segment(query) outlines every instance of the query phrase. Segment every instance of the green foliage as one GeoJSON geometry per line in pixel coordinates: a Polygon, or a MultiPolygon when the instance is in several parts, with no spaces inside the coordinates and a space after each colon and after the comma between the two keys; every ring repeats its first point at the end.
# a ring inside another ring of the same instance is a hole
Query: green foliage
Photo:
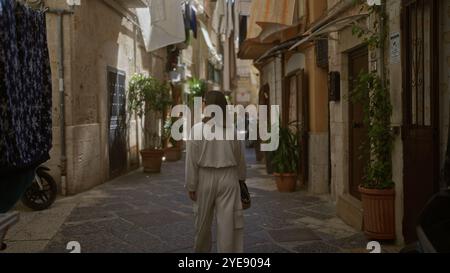
{"type": "Polygon", "coordinates": [[[163,82],[153,77],[140,74],[135,74],[130,80],[128,94],[128,110],[132,113],[136,113],[141,120],[141,126],[150,140],[150,146],[157,148],[161,148],[161,139],[157,133],[153,133],[144,126],[144,117],[153,111],[156,114],[162,115],[167,108],[167,107],[171,106],[172,102],[169,85],[165,82],[163,82]]]}
{"type": "Polygon", "coordinates": [[[297,173],[300,156],[299,149],[298,137],[298,133],[294,133],[297,129],[292,126],[285,127],[279,127],[279,136],[280,140],[278,149],[272,153],[272,163],[274,167],[274,171],[277,173],[297,173]]]}
{"type": "Polygon", "coordinates": [[[356,86],[350,95],[352,100],[363,105],[364,113],[364,123],[367,127],[368,131],[367,139],[361,149],[369,151],[370,157],[366,165],[364,181],[362,186],[366,188],[379,189],[386,189],[391,188],[395,185],[392,180],[392,162],[393,136],[390,121],[393,109],[390,100],[389,90],[383,86],[382,81],[376,72],[369,73],[361,73],[355,83],[356,86]]]}
{"type": "Polygon", "coordinates": [[[385,41],[387,30],[382,31],[381,33],[382,27],[386,29],[386,25],[381,25],[379,20],[381,19],[385,21],[387,16],[383,11],[381,7],[377,5],[369,6],[366,5],[367,1],[363,0],[354,0],[354,5],[360,5],[360,13],[367,12],[369,15],[369,17],[373,17],[375,14],[378,18],[374,18],[371,28],[368,28],[357,23],[356,22],[352,24],[352,34],[357,37],[363,40],[366,45],[371,49],[383,47],[383,41],[385,41]]]}
{"type": "MultiPolygon", "coordinates": [[[[377,72],[371,72],[369,73],[360,73],[355,83],[355,88],[350,92],[350,96],[353,101],[363,104],[364,114],[364,123],[368,130],[368,135],[366,140],[361,148],[369,152],[369,158],[365,168],[365,175],[362,186],[371,189],[388,189],[394,187],[394,183],[392,180],[392,154],[394,137],[391,128],[392,105],[390,99],[388,84],[377,72]]],[[[382,6],[368,6],[366,1],[360,0],[355,0],[354,5],[361,5],[360,12],[366,11],[373,23],[370,27],[364,27],[354,22],[352,29],[352,34],[363,40],[370,50],[384,50],[384,45],[386,40],[387,28],[386,24],[387,16],[382,6]]],[[[384,59],[379,61],[384,65],[384,59]]]]}
{"type": "Polygon", "coordinates": [[[204,97],[206,94],[207,90],[207,86],[206,81],[193,78],[188,81],[189,91],[189,104],[192,104],[194,100],[195,97],[204,97]]]}
{"type": "Polygon", "coordinates": [[[136,113],[142,119],[148,112],[153,111],[157,113],[163,113],[166,108],[170,106],[172,102],[170,93],[170,89],[167,83],[162,82],[155,78],[150,76],[146,76],[142,74],[135,74],[130,80],[128,94],[128,107],[130,111],[136,113]]]}
{"type": "Polygon", "coordinates": [[[163,142],[169,141],[171,145],[175,147],[177,143],[172,137],[171,132],[173,123],[178,119],[176,118],[169,118],[167,119],[166,120],[163,129],[163,142]]]}

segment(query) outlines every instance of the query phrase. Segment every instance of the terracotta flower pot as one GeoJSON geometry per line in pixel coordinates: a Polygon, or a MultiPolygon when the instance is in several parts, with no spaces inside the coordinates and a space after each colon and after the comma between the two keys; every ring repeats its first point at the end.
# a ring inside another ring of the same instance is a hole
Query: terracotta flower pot
{"type": "Polygon", "coordinates": [[[179,147],[172,147],[170,148],[165,148],[164,151],[164,155],[166,159],[166,161],[173,162],[181,160],[182,155],[181,150],[179,147]]]}
{"type": "Polygon", "coordinates": [[[139,153],[141,153],[144,170],[144,172],[151,173],[161,173],[162,159],[164,155],[164,151],[163,150],[151,149],[145,149],[147,150],[143,150],[139,153]]]}
{"type": "Polygon", "coordinates": [[[275,176],[276,180],[277,187],[280,192],[284,192],[288,193],[295,192],[297,183],[297,175],[295,174],[287,174],[283,173],[283,174],[278,173],[274,173],[274,178],[275,176]]]}
{"type": "Polygon", "coordinates": [[[374,189],[367,189],[360,186],[359,189],[362,198],[364,231],[368,238],[374,240],[393,240],[396,238],[395,233],[395,190],[393,189],[380,190],[374,189]]]}

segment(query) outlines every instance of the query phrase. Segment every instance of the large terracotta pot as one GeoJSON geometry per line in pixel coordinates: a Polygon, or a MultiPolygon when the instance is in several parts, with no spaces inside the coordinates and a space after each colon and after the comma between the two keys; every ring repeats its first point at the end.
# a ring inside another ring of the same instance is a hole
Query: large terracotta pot
{"type": "Polygon", "coordinates": [[[367,237],[372,240],[395,240],[395,189],[390,189],[380,190],[374,189],[370,189],[359,187],[362,199],[364,231],[367,237]]]}
{"type": "Polygon", "coordinates": [[[288,174],[284,173],[282,174],[278,173],[274,173],[274,177],[276,178],[276,182],[278,190],[281,192],[287,192],[285,193],[295,192],[297,184],[297,175],[295,174],[288,174]]]}
{"type": "Polygon", "coordinates": [[[144,172],[151,173],[159,173],[161,172],[162,160],[164,155],[164,151],[163,150],[151,149],[145,149],[147,150],[143,150],[139,153],[141,153],[144,170],[144,172]]]}
{"type": "Polygon", "coordinates": [[[164,154],[166,161],[173,162],[181,160],[182,156],[181,148],[177,147],[173,147],[169,148],[165,148],[164,150],[164,154]]]}

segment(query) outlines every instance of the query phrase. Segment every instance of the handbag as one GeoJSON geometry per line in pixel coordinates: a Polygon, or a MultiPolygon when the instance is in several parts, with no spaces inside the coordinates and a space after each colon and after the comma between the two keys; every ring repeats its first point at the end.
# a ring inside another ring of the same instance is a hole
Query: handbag
{"type": "Polygon", "coordinates": [[[246,210],[250,208],[251,206],[251,199],[249,191],[245,181],[239,181],[240,186],[241,198],[241,199],[243,210],[246,210]]]}

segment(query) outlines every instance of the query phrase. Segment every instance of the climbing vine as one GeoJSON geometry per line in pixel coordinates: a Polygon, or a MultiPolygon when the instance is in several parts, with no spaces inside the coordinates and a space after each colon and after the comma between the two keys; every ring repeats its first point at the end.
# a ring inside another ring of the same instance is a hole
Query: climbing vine
{"type": "MultiPolygon", "coordinates": [[[[392,154],[394,137],[391,128],[391,118],[393,109],[390,99],[390,95],[387,81],[384,80],[383,72],[372,71],[360,73],[354,84],[355,88],[350,93],[351,100],[362,104],[364,112],[363,120],[368,132],[367,137],[361,148],[369,152],[369,158],[367,161],[362,187],[372,189],[386,189],[391,188],[395,185],[392,179],[392,154]]],[[[355,4],[361,5],[361,11],[367,10],[371,19],[376,18],[370,27],[365,27],[355,23],[352,28],[352,34],[363,40],[371,51],[380,50],[384,50],[384,46],[386,39],[386,31],[384,23],[387,17],[381,6],[372,6],[362,5],[362,3],[367,1],[355,0],[355,4]]],[[[379,60],[383,66],[385,60],[379,60]]]]}

